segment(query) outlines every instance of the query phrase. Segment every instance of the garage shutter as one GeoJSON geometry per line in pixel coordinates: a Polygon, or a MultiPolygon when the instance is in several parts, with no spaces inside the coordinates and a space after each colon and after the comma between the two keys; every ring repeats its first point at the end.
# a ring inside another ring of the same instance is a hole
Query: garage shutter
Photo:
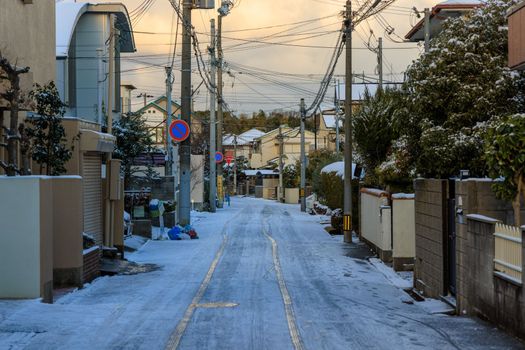
{"type": "Polygon", "coordinates": [[[102,192],[101,163],[101,156],[98,154],[84,154],[83,161],[83,188],[84,192],[83,196],[84,206],[84,231],[94,237],[97,245],[103,245],[103,222],[102,207],[103,209],[102,192]]]}

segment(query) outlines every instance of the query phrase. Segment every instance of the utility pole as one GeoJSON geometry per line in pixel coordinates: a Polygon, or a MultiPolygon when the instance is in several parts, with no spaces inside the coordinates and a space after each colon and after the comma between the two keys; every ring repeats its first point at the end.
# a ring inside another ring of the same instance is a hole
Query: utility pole
{"type": "MultiPolygon", "coordinates": [[[[223,81],[222,77],[223,71],[223,63],[222,40],[222,21],[223,15],[219,13],[218,20],[217,47],[218,58],[217,81],[218,79],[217,90],[218,106],[217,115],[218,119],[217,124],[217,150],[222,153],[222,141],[223,135],[222,131],[223,127],[223,81]]],[[[223,174],[223,165],[224,164],[220,163],[217,169],[217,176],[222,178],[223,174]]],[[[224,197],[223,199],[221,195],[218,199],[218,207],[222,209],[224,197]]]]}
{"type": "Polygon", "coordinates": [[[169,129],[171,125],[172,121],[172,85],[173,81],[172,74],[172,67],[165,67],[166,73],[166,84],[167,110],[165,135],[166,141],[166,156],[165,176],[173,176],[173,144],[170,135],[169,129]]]}
{"type": "MultiPolygon", "coordinates": [[[[191,81],[191,57],[192,53],[191,40],[191,20],[192,0],[183,0],[183,28],[182,51],[181,91],[181,109],[182,119],[191,127],[191,104],[192,100],[191,81]]],[[[191,137],[182,142],[179,148],[180,156],[180,185],[178,209],[180,225],[185,226],[191,223],[190,217],[191,209],[191,137]]]]}
{"type": "Polygon", "coordinates": [[[144,92],[140,94],[136,97],[141,98],[142,96],[143,100],[143,104],[145,108],[147,104],[147,98],[151,98],[154,97],[154,96],[144,92]]]}
{"type": "Polygon", "coordinates": [[[279,146],[279,186],[278,201],[283,202],[284,191],[283,174],[284,167],[283,160],[284,146],[283,142],[282,125],[280,125],[279,128],[279,133],[277,137],[278,138],[279,146]]]}
{"type": "Polygon", "coordinates": [[[428,53],[430,48],[430,12],[429,8],[425,8],[424,11],[424,28],[425,32],[424,37],[424,43],[425,53],[428,53]]]}
{"type": "Polygon", "coordinates": [[[352,135],[353,131],[352,124],[352,32],[353,28],[352,17],[352,7],[351,0],[346,0],[346,7],[345,29],[346,49],[346,64],[345,103],[345,137],[344,160],[344,205],[343,222],[344,240],[347,244],[352,242],[352,176],[353,178],[352,135]]]}
{"type": "MultiPolygon", "coordinates": [[[[223,151],[222,147],[223,137],[223,101],[224,103],[223,94],[223,81],[222,77],[223,73],[223,61],[222,38],[222,19],[229,14],[230,8],[234,5],[230,0],[221,0],[221,6],[218,10],[219,14],[218,18],[217,43],[218,65],[217,89],[218,107],[217,115],[218,119],[217,124],[217,150],[221,152],[223,151]]],[[[222,163],[217,170],[217,176],[222,178],[223,170],[222,163]]],[[[223,208],[223,198],[219,197],[219,208],[223,208]]]]}
{"type": "Polygon", "coordinates": [[[317,137],[318,127],[317,122],[318,124],[318,119],[319,107],[318,107],[315,112],[314,115],[314,148],[316,152],[318,147],[317,141],[317,137]]]}
{"type": "Polygon", "coordinates": [[[339,80],[335,80],[335,86],[334,107],[335,117],[336,137],[336,154],[339,155],[340,149],[340,138],[339,121],[340,117],[339,96],[339,80]]]}
{"type": "Polygon", "coordinates": [[[210,212],[216,212],[216,205],[217,181],[216,176],[217,165],[215,161],[216,145],[216,102],[215,86],[216,82],[216,63],[215,47],[216,43],[215,28],[215,19],[211,19],[211,46],[209,47],[211,64],[211,79],[212,89],[210,99],[210,140],[209,163],[210,172],[209,179],[209,192],[210,212]]]}
{"type": "Polygon", "coordinates": [[[236,195],[237,193],[237,135],[234,135],[234,185],[233,194],[236,195]]]}
{"type": "Polygon", "coordinates": [[[303,212],[307,211],[306,210],[306,200],[305,196],[306,178],[306,165],[305,142],[305,128],[306,110],[305,101],[302,97],[300,106],[301,116],[300,130],[301,136],[301,165],[300,188],[301,210],[303,212]]]}
{"type": "Polygon", "coordinates": [[[383,38],[381,37],[377,40],[379,40],[378,47],[378,63],[379,87],[382,91],[383,87],[383,38]]]}

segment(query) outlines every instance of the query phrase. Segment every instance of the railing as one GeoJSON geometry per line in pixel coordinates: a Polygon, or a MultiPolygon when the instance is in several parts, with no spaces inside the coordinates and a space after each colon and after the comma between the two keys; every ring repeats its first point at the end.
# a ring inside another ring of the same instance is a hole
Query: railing
{"type": "Polygon", "coordinates": [[[495,250],[494,269],[496,273],[508,277],[517,282],[522,283],[522,268],[523,264],[522,259],[522,230],[517,227],[505,225],[498,223],[495,226],[495,250]]]}

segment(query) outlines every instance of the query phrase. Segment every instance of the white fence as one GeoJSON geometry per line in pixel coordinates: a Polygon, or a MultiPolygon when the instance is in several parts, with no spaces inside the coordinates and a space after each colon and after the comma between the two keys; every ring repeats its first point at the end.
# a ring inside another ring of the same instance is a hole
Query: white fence
{"type": "Polygon", "coordinates": [[[391,252],[392,248],[391,211],[389,200],[389,194],[384,191],[368,189],[361,189],[361,236],[380,250],[380,256],[382,252],[391,252]]]}
{"type": "Polygon", "coordinates": [[[501,274],[517,282],[522,283],[522,232],[520,228],[512,226],[509,226],[498,223],[495,227],[495,248],[494,269],[496,273],[501,274]]]}

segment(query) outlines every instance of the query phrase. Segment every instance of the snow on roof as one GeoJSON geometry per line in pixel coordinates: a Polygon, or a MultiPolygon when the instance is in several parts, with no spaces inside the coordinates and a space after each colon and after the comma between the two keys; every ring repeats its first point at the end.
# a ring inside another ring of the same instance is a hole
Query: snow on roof
{"type": "Polygon", "coordinates": [[[55,4],[56,10],[56,15],[55,19],[56,27],[56,57],[67,57],[69,52],[69,47],[76,27],[82,15],[87,12],[110,13],[116,14],[116,25],[119,29],[124,30],[121,34],[122,40],[120,40],[121,52],[136,52],[135,44],[129,17],[126,7],[120,3],[104,3],[92,4],[88,2],[77,3],[72,0],[65,0],[55,4]]]}
{"type": "MultiPolygon", "coordinates": [[[[334,129],[336,128],[336,116],[333,114],[323,114],[322,116],[325,124],[327,128],[334,129]]],[[[340,128],[342,124],[341,122],[341,119],[340,117],[339,126],[340,128]]]]}
{"type": "MultiPolygon", "coordinates": [[[[340,161],[338,162],[332,163],[322,168],[321,173],[336,173],[339,177],[344,178],[344,161],[340,161]]],[[[352,174],[354,174],[355,173],[356,165],[354,162],[352,165],[352,174]]],[[[354,179],[357,179],[357,177],[353,176],[354,179]]]]}
{"type": "Polygon", "coordinates": [[[235,144],[235,140],[237,143],[237,145],[248,145],[252,143],[255,139],[260,137],[261,136],[265,135],[265,133],[257,129],[251,129],[237,136],[232,134],[225,135],[223,138],[223,145],[231,146],[235,144]]]}
{"type": "Polygon", "coordinates": [[[245,170],[243,171],[246,176],[257,176],[258,174],[263,175],[278,175],[278,171],[270,170],[266,169],[262,169],[260,170],[245,170]]]}
{"type": "Polygon", "coordinates": [[[247,131],[239,135],[241,137],[250,141],[250,142],[259,137],[265,134],[265,133],[257,129],[253,128],[253,129],[247,131]]]}

